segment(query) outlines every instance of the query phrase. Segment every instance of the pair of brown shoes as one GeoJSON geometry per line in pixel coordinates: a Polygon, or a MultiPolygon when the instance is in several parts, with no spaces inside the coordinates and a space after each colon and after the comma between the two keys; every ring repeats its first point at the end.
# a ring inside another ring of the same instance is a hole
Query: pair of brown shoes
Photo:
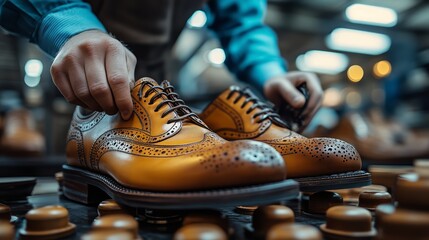
{"type": "Polygon", "coordinates": [[[45,150],[45,141],[42,135],[36,130],[35,121],[31,114],[29,110],[23,109],[15,109],[7,112],[4,118],[0,122],[0,154],[6,154],[12,156],[37,156],[42,154],[45,150]]]}
{"type": "Polygon", "coordinates": [[[137,81],[132,91],[134,106],[134,113],[128,121],[122,120],[119,114],[111,116],[101,113],[83,114],[79,106],[75,111],[68,136],[67,151],[68,165],[64,165],[64,193],[68,198],[87,203],[102,200],[101,190],[120,203],[135,207],[158,208],[189,208],[231,206],[241,204],[263,204],[294,197],[298,194],[298,182],[285,178],[292,176],[301,183],[301,190],[322,189],[365,185],[369,183],[369,175],[360,171],[361,163],[359,156],[352,146],[338,140],[326,139],[307,139],[287,129],[276,113],[258,99],[237,88],[233,88],[224,92],[201,114],[201,118],[188,108],[166,80],[160,85],[150,78],[144,78],[137,81]],[[326,175],[334,173],[344,174],[326,175]]]}

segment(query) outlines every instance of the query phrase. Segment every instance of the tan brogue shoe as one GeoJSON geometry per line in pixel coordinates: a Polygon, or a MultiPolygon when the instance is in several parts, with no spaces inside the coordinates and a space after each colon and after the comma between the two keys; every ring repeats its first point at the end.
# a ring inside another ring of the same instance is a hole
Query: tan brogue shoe
{"type": "Polygon", "coordinates": [[[45,147],[45,140],[40,132],[37,131],[35,121],[29,110],[23,109],[13,109],[6,113],[3,124],[4,126],[3,133],[0,139],[0,152],[4,153],[8,155],[17,156],[37,156],[43,154],[45,147]]]}
{"type": "Polygon", "coordinates": [[[285,164],[279,153],[267,144],[248,140],[228,142],[207,128],[205,124],[179,100],[171,100],[163,88],[150,78],[143,78],[136,83],[132,91],[135,112],[129,120],[122,120],[119,114],[111,116],[97,112],[87,115],[83,114],[79,106],[75,111],[68,136],[67,151],[68,165],[64,165],[64,192],[67,197],[82,202],[100,201],[100,199],[90,199],[100,192],[92,189],[94,186],[106,193],[118,203],[134,207],[157,208],[190,208],[229,205],[234,206],[239,203],[250,202],[257,204],[296,196],[298,192],[297,182],[285,179],[285,164]]]}
{"type": "Polygon", "coordinates": [[[341,140],[326,138],[318,138],[308,139],[290,130],[287,123],[281,120],[279,115],[273,110],[273,106],[261,100],[247,88],[243,89],[234,86],[220,94],[199,116],[215,133],[228,140],[235,140],[250,139],[266,143],[272,146],[282,155],[287,167],[287,178],[293,178],[299,182],[302,191],[315,191],[363,185],[368,185],[370,181],[370,174],[361,171],[361,159],[353,146],[341,140]]]}

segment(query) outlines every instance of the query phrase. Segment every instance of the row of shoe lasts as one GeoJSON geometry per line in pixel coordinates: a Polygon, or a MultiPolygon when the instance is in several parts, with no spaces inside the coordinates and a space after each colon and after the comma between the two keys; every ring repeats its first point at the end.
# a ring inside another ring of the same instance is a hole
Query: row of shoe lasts
{"type": "Polygon", "coordinates": [[[30,111],[23,108],[16,109],[13,109],[7,112],[4,117],[0,119],[0,154],[4,154],[14,156],[37,156],[42,154],[45,150],[45,140],[40,132],[37,131],[36,127],[36,123],[30,111]]]}
{"type": "Polygon", "coordinates": [[[321,229],[326,239],[367,239],[384,240],[429,239],[429,161],[419,161],[415,163],[415,172],[400,175],[397,180],[394,189],[394,197],[397,202],[392,202],[392,196],[387,192],[385,186],[375,185],[353,189],[338,190],[328,191],[310,194],[304,194],[302,204],[303,211],[314,216],[326,214],[326,224],[321,225],[321,229]],[[371,224],[374,220],[374,226],[371,224]]]}

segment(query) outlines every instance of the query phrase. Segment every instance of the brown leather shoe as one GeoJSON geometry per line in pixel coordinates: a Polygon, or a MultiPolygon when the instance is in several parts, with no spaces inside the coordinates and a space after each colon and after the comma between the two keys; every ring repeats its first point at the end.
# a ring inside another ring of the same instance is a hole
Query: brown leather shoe
{"type": "Polygon", "coordinates": [[[243,89],[233,86],[225,91],[216,99],[200,114],[201,119],[215,132],[222,137],[228,140],[250,139],[266,143],[270,145],[280,152],[287,166],[287,178],[293,178],[299,182],[302,191],[309,191],[366,185],[370,183],[370,175],[361,170],[361,159],[354,147],[341,140],[326,138],[318,138],[308,139],[290,130],[287,125],[273,109],[272,105],[262,101],[248,89],[243,89]]]}
{"type": "Polygon", "coordinates": [[[45,148],[45,141],[41,133],[37,131],[35,121],[31,114],[31,112],[25,109],[15,109],[8,112],[4,118],[3,123],[3,133],[0,139],[0,152],[8,155],[17,156],[35,156],[40,155],[44,152],[45,148]]]}
{"type": "Polygon", "coordinates": [[[134,113],[129,121],[122,120],[119,114],[111,116],[97,112],[87,115],[82,114],[79,106],[75,111],[68,136],[67,151],[67,160],[69,165],[64,165],[64,192],[67,197],[82,202],[91,202],[91,194],[95,195],[100,191],[93,191],[92,186],[97,187],[121,204],[136,207],[161,208],[188,208],[230,205],[234,206],[239,203],[248,202],[259,204],[296,196],[298,192],[297,182],[285,179],[285,166],[281,157],[270,145],[248,140],[228,142],[208,129],[204,123],[179,100],[171,100],[159,85],[151,78],[143,78],[136,83],[132,91],[134,106],[134,113]]]}
{"type": "Polygon", "coordinates": [[[351,143],[356,147],[361,155],[365,165],[376,164],[412,164],[415,159],[424,158],[429,158],[429,137],[417,134],[404,126],[396,122],[390,122],[380,116],[376,112],[372,112],[369,117],[357,112],[346,114],[333,129],[325,130],[319,129],[318,135],[333,137],[341,139],[351,143]]]}

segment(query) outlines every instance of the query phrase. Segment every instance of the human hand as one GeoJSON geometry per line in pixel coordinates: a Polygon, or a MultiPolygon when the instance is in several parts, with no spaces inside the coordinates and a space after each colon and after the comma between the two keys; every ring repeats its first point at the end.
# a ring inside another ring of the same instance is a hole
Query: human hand
{"type": "Polygon", "coordinates": [[[299,130],[300,132],[306,127],[322,104],[323,92],[318,78],[315,74],[306,72],[293,71],[281,76],[273,77],[266,82],[264,86],[264,95],[279,108],[288,104],[294,108],[299,109],[303,107],[305,103],[305,98],[296,88],[305,82],[309,93],[309,98],[305,108],[302,110],[301,117],[303,120],[302,125],[299,130]]]}
{"type": "Polygon", "coordinates": [[[136,57],[120,42],[107,34],[97,30],[90,30],[78,34],[69,39],[61,49],[55,58],[51,68],[51,74],[55,85],[69,103],[76,104],[90,110],[99,111],[104,111],[108,114],[115,114],[119,111],[123,119],[129,119],[133,110],[133,106],[130,89],[134,83],[134,74],[136,62],[136,57]]]}

